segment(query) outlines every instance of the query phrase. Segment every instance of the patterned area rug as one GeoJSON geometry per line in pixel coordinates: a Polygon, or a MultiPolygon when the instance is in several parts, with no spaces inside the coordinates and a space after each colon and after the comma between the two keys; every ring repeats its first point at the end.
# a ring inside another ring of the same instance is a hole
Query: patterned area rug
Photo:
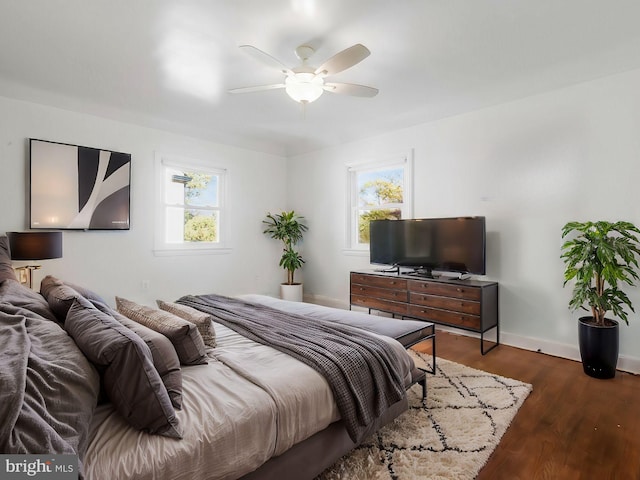
{"type": "MultiPolygon", "coordinates": [[[[421,386],[415,385],[409,392],[409,410],[371,437],[356,449],[318,477],[318,480],[465,480],[474,479],[488,459],[520,407],[532,389],[532,385],[495,375],[442,359],[437,359],[437,372],[435,376],[427,374],[428,394],[424,405],[421,399],[421,386]]],[[[410,351],[418,366],[426,367],[431,361],[431,356],[410,351]]]]}

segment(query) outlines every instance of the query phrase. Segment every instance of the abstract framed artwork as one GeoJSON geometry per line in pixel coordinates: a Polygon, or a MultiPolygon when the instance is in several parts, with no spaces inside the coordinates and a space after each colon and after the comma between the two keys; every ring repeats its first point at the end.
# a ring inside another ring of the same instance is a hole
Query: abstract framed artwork
{"type": "Polygon", "coordinates": [[[130,210],[131,154],[35,139],[30,139],[30,228],[35,229],[123,230],[130,229],[130,210]]]}

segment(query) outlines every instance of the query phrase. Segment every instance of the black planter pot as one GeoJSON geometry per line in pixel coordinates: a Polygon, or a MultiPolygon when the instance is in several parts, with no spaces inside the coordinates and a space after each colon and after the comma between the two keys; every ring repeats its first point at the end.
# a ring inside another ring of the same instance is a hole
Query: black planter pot
{"type": "Polygon", "coordinates": [[[615,321],[607,319],[612,325],[598,326],[589,323],[593,317],[581,317],[579,320],[579,343],[580,351],[584,372],[588,375],[595,378],[604,379],[612,378],[615,376],[619,350],[619,324],[615,321]]]}

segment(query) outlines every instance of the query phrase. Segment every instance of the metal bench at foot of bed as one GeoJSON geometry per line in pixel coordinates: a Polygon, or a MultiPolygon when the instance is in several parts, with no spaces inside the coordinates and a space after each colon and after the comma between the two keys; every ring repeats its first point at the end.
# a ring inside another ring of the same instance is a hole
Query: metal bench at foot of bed
{"type": "Polygon", "coordinates": [[[418,367],[420,374],[413,376],[414,383],[422,385],[422,399],[425,400],[427,395],[427,389],[426,372],[435,375],[436,371],[436,341],[435,326],[433,323],[414,320],[402,320],[405,327],[407,327],[406,331],[394,338],[398,341],[407,349],[421,342],[431,340],[432,360],[432,364],[430,369],[425,369],[418,367]]]}
{"type": "Polygon", "coordinates": [[[407,349],[421,342],[431,340],[432,349],[431,354],[433,359],[431,369],[421,369],[427,373],[435,374],[436,370],[436,335],[434,323],[405,317],[401,315],[391,314],[391,317],[376,315],[372,314],[372,308],[368,308],[368,314],[365,320],[361,320],[361,313],[351,310],[352,306],[350,304],[350,313],[354,314],[349,324],[380,334],[388,336],[393,338],[399,342],[407,349]]]}

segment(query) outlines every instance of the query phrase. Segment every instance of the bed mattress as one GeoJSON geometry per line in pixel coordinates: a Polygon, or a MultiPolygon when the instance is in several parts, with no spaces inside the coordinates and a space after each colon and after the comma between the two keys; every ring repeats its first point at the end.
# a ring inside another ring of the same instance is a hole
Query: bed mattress
{"type": "MultiPolygon", "coordinates": [[[[128,426],[111,405],[100,406],[95,413],[90,430],[90,440],[85,459],[85,471],[88,479],[197,479],[235,479],[253,471],[272,457],[281,454],[339,419],[339,413],[328,383],[319,373],[301,362],[270,347],[254,342],[215,322],[217,347],[208,350],[209,359],[206,365],[183,367],[183,408],[177,414],[184,431],[184,439],[178,440],[139,432],[128,426]]],[[[402,373],[406,385],[410,385],[413,363],[401,344],[390,338],[383,337],[391,346],[401,360],[402,373]]]]}

